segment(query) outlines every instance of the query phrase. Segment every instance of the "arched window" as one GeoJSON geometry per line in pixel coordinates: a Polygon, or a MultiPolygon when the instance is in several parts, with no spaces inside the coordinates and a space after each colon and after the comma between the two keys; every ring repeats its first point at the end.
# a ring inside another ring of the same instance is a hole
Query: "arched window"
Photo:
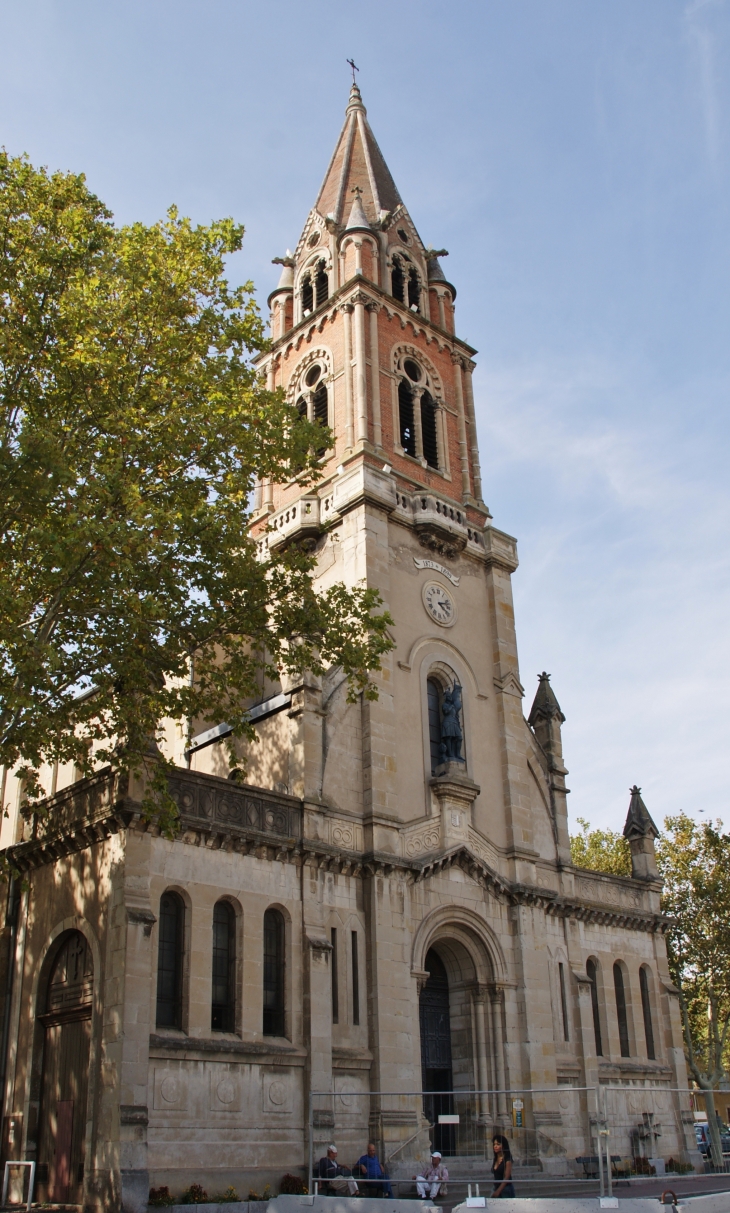
{"type": "Polygon", "coordinates": [[[409,271],[408,280],[408,305],[410,309],[420,310],[420,296],[421,292],[419,278],[415,267],[411,267],[409,271]]]}
{"type": "Polygon", "coordinates": [[[591,997],[596,1055],[603,1056],[598,987],[597,967],[595,961],[588,959],[586,971],[591,988],[591,997]]]}
{"type": "Polygon", "coordinates": [[[396,255],[393,258],[391,272],[391,290],[393,297],[401,303],[405,303],[405,290],[406,282],[405,275],[401,258],[396,255]]]}
{"type": "Polygon", "coordinates": [[[424,390],[421,397],[421,411],[423,454],[428,465],[434,468],[439,468],[438,445],[436,422],[436,411],[434,402],[429,392],[424,390]]]}
{"type": "Polygon", "coordinates": [[[318,307],[325,303],[328,297],[329,291],[329,284],[324,261],[320,261],[317,265],[316,269],[315,284],[315,306],[318,307]]]}
{"type": "Polygon", "coordinates": [[[651,1060],[655,1060],[656,1056],[653,1029],[649,980],[649,972],[646,966],[642,966],[639,972],[643,1017],[647,1056],[651,1060]]]}
{"type": "Polygon", "coordinates": [[[431,767],[431,775],[435,774],[436,768],[442,763],[441,750],[441,687],[437,680],[430,677],[427,681],[427,698],[431,767]]]}
{"type": "Polygon", "coordinates": [[[162,1027],[182,1028],[182,991],[184,924],[184,905],[181,897],[173,892],[165,892],[160,902],[158,956],[156,1025],[162,1027]]]}
{"type": "Polygon", "coordinates": [[[413,395],[411,388],[405,380],[400,380],[398,390],[400,433],[400,443],[405,452],[414,458],[416,454],[413,395]]]}
{"type": "Polygon", "coordinates": [[[265,912],[264,919],[264,963],[263,986],[263,1034],[269,1036],[285,1036],[285,944],[284,921],[280,912],[272,909],[265,912]]]}
{"type": "Polygon", "coordinates": [[[620,965],[617,961],[613,967],[614,984],[617,1014],[621,1057],[630,1057],[630,1050],[628,1022],[626,998],[623,973],[620,965]]]}
{"type": "Polygon", "coordinates": [[[227,901],[220,901],[214,906],[213,925],[212,977],[211,1030],[231,1032],[235,1029],[235,952],[236,916],[232,906],[227,901]]]}

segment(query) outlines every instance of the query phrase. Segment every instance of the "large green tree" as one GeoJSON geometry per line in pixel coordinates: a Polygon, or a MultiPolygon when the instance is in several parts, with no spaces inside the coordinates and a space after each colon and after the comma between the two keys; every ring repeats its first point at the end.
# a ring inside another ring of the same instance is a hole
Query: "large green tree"
{"type": "Polygon", "coordinates": [[[665,831],[657,846],[658,865],[663,879],[662,910],[672,919],[667,941],[670,972],[679,993],[688,1066],[697,1086],[704,1092],[714,1160],[719,1164],[723,1158],[714,1102],[714,1089],[727,1075],[728,1032],[730,1027],[730,834],[722,833],[720,821],[714,826],[709,822],[698,823],[684,814],[665,819],[665,831]]]}
{"type": "MultiPolygon", "coordinates": [[[[714,1091],[728,1073],[730,1018],[730,834],[722,832],[721,823],[697,822],[685,814],[665,818],[664,831],[657,844],[657,862],[663,883],[661,910],[671,919],[666,937],[670,972],[678,993],[683,1025],[685,1052],[690,1073],[705,1096],[713,1157],[718,1163],[723,1155],[715,1111],[714,1091]]],[[[570,839],[574,864],[620,875],[631,875],[629,846],[620,834],[610,830],[592,829],[587,821],[580,818],[581,832],[570,839]]]]}
{"type": "Polygon", "coordinates": [[[232,289],[224,276],[225,258],[240,248],[244,230],[229,219],[198,227],[171,210],[162,223],[119,227],[79,175],[48,172],[2,153],[0,168],[0,764],[21,769],[30,806],[45,792],[38,779],[41,763],[73,760],[89,771],[90,757],[129,770],[149,764],[158,811],[164,804],[165,764],[149,758],[151,742],[167,718],[231,724],[234,738],[252,734],[243,705],[254,694],[264,666],[269,676],[339,664],[350,679],[350,694],[376,695],[369,675],[392,644],[377,592],[339,585],[320,595],[313,591],[313,557],[293,545],[261,561],[249,534],[251,492],[257,479],[313,481],[318,475],[317,455],[329,438],[287,405],[281,392],[266,392],[250,360],[266,343],[251,284],[232,289]]]}

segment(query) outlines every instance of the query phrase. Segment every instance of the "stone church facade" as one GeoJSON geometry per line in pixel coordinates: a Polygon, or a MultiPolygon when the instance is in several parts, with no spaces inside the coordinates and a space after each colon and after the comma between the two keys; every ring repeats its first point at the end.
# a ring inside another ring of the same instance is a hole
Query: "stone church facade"
{"type": "MultiPolygon", "coordinates": [[[[171,784],[181,816],[179,837],[165,840],[139,814],[142,789],[101,771],[90,780],[54,773],[54,811],[47,822],[21,823],[12,778],[3,784],[10,811],[1,835],[24,879],[10,888],[5,935],[3,1157],[37,1160],[38,1196],[100,1209],[142,1209],[150,1185],[258,1188],[306,1165],[335,1136],[347,1163],[374,1137],[394,1171],[429,1142],[429,1107],[415,1092],[470,1091],[470,1150],[498,1124],[512,1130],[517,1092],[535,1163],[560,1174],[573,1156],[595,1152],[585,1089],[611,1084],[687,1088],[678,1010],[667,967],[651,819],[634,788],[626,828],[634,861],[631,879],[576,870],[570,859],[560,708],[545,674],[525,720],[512,603],[516,542],[496,527],[483,501],[472,386],[475,351],[455,334],[454,289],[440,265],[444,254],[424,247],[373,136],[357,86],[353,86],[343,129],[315,206],[269,300],[273,342],[259,368],[302,412],[331,426],[335,442],[317,487],[260,485],[252,527],[263,558],[274,545],[301,541],[317,554],[317,584],[375,585],[395,620],[395,647],[377,676],[378,700],[349,703],[342,673],[266,687],[252,711],[259,742],[240,748],[246,783],[232,782],[224,747],[213,737],[198,739],[186,764],[182,730],[169,729],[168,746],[180,767],[171,784]]],[[[686,1153],[691,1143],[678,1117],[670,1149],[686,1153]]]]}

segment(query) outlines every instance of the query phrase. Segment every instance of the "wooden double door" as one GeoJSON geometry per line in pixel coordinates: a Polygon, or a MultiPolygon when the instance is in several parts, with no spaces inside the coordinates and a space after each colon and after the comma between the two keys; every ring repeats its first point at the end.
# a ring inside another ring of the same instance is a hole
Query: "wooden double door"
{"type": "Polygon", "coordinates": [[[57,1203],[81,1203],[83,1190],[93,985],[93,968],[91,954],[84,936],[72,931],[63,943],[53,966],[47,989],[46,1010],[39,1017],[44,1026],[37,1192],[36,1198],[57,1203]]]}

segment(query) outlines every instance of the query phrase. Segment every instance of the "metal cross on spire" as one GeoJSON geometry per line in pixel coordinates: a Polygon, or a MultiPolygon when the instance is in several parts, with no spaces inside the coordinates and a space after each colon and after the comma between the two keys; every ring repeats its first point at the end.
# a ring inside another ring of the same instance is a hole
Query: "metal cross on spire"
{"type": "Polygon", "coordinates": [[[355,64],[353,59],[347,59],[346,61],[350,66],[352,70],[352,74],[353,86],[356,82],[355,72],[357,72],[360,70],[355,64]]]}

